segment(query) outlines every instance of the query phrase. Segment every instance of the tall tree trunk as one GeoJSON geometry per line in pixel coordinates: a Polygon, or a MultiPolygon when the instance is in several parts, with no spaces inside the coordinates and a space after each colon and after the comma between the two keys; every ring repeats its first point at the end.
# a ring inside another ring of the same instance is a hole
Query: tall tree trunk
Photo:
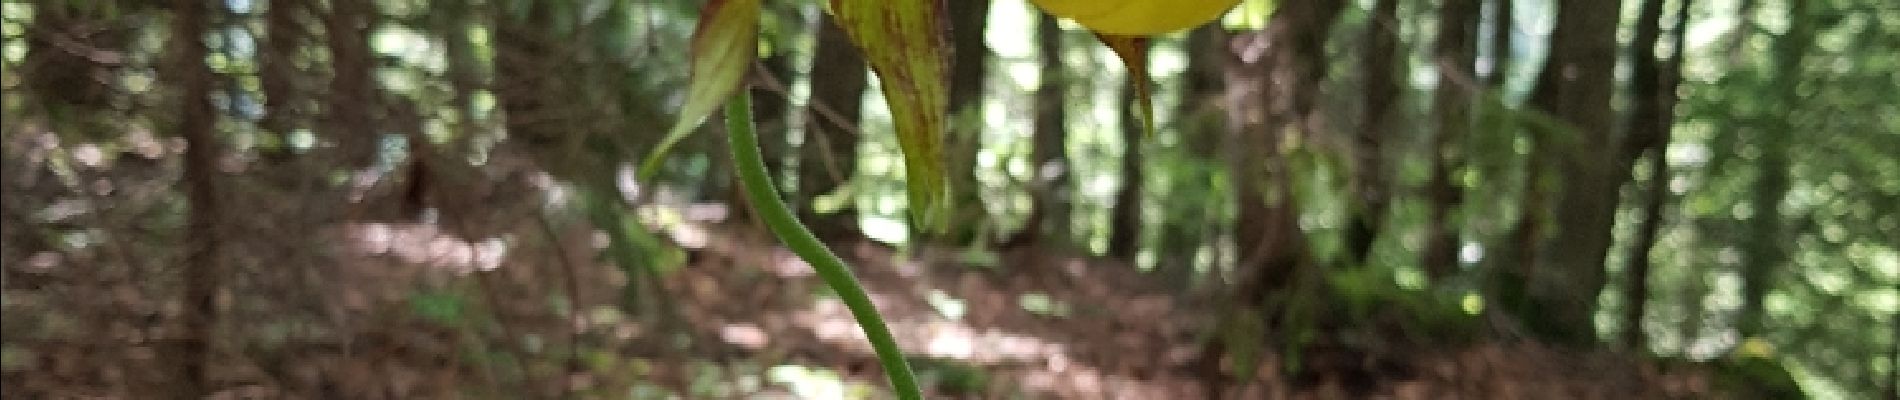
{"type": "Polygon", "coordinates": [[[963,245],[973,243],[989,222],[989,213],[980,195],[981,188],[975,174],[977,154],[981,151],[982,115],[984,84],[990,52],[983,40],[991,0],[959,0],[947,2],[953,55],[950,76],[948,106],[952,116],[946,144],[946,158],[952,195],[952,224],[942,235],[931,239],[946,244],[963,245]]]}
{"type": "Polygon", "coordinates": [[[337,143],[339,165],[358,171],[369,166],[377,152],[378,131],[374,116],[379,103],[372,74],[375,65],[369,46],[368,35],[374,16],[374,3],[368,0],[332,0],[329,12],[324,18],[328,47],[333,74],[329,84],[323,130],[325,136],[337,143]]]}
{"type": "MultiPolygon", "coordinates": [[[[1895,312],[1891,317],[1892,328],[1890,332],[1890,339],[1888,356],[1887,395],[1887,400],[1900,400],[1900,312],[1895,312]]],[[[1894,290],[1900,290],[1900,283],[1896,283],[1894,290]]]]}
{"type": "MultiPolygon", "coordinates": [[[[1221,132],[1219,107],[1223,86],[1220,66],[1226,43],[1226,36],[1219,26],[1208,25],[1191,31],[1186,39],[1187,65],[1183,73],[1184,87],[1173,114],[1180,120],[1178,124],[1182,147],[1192,160],[1219,160],[1218,150],[1221,132]]],[[[1189,288],[1193,280],[1199,251],[1213,232],[1220,232],[1209,209],[1195,204],[1171,204],[1165,217],[1159,219],[1160,230],[1157,234],[1155,271],[1170,287],[1183,291],[1189,288]]],[[[1172,177],[1169,193],[1197,191],[1210,193],[1213,174],[1199,163],[1164,170],[1172,177]]],[[[1211,199],[1194,199],[1201,204],[1209,204],[1211,199]]]]}
{"type": "Polygon", "coordinates": [[[1628,262],[1621,335],[1618,343],[1625,349],[1640,350],[1645,348],[1642,324],[1649,295],[1648,275],[1652,264],[1650,253],[1654,246],[1663,221],[1663,208],[1669,199],[1666,149],[1670,140],[1677,86],[1680,78],[1680,67],[1690,0],[1680,0],[1674,27],[1673,54],[1666,64],[1654,54],[1660,37],[1663,0],[1645,0],[1639,13],[1636,35],[1630,46],[1630,58],[1633,72],[1630,91],[1635,99],[1626,130],[1630,138],[1626,145],[1626,167],[1646,154],[1649,158],[1647,186],[1638,191],[1647,195],[1642,208],[1644,217],[1640,223],[1626,258],[1628,262]]]}
{"type": "Polygon", "coordinates": [[[1433,98],[1434,121],[1437,125],[1429,148],[1430,176],[1425,190],[1429,203],[1425,244],[1420,264],[1433,280],[1443,280],[1458,271],[1459,223],[1454,220],[1454,213],[1462,202],[1463,187],[1453,182],[1453,173],[1462,163],[1456,148],[1460,137],[1467,133],[1471,126],[1472,93],[1481,89],[1471,86],[1475,71],[1476,32],[1479,0],[1443,0],[1439,12],[1439,29],[1434,50],[1434,67],[1440,74],[1433,98]]]}
{"type": "MultiPolygon", "coordinates": [[[[1289,165],[1280,153],[1287,134],[1308,134],[1319,87],[1325,76],[1324,47],[1328,32],[1345,3],[1335,0],[1315,0],[1281,3],[1264,30],[1234,35],[1223,58],[1228,116],[1225,154],[1238,213],[1233,226],[1238,281],[1231,291],[1231,307],[1224,319],[1265,318],[1268,329],[1275,329],[1283,308],[1266,309],[1272,294],[1284,297],[1302,268],[1312,268],[1296,219],[1299,214],[1290,194],[1289,165]],[[1246,311],[1265,311],[1265,315],[1246,311]]],[[[1225,384],[1227,371],[1221,368],[1225,345],[1222,340],[1213,340],[1200,363],[1216,394],[1225,384]]]]}
{"type": "Polygon", "coordinates": [[[217,166],[220,148],[213,130],[217,116],[211,101],[213,73],[204,61],[208,51],[203,38],[209,30],[210,3],[194,0],[179,0],[174,3],[175,18],[171,38],[177,59],[173,60],[181,95],[179,131],[187,146],[184,156],[184,176],[188,208],[185,256],[183,270],[185,308],[182,318],[184,334],[180,344],[178,378],[181,398],[198,398],[210,395],[214,389],[208,375],[214,353],[212,349],[219,312],[216,300],[225,272],[222,254],[222,239],[219,234],[221,207],[217,166]]]}
{"type": "Polygon", "coordinates": [[[511,4],[504,2],[494,3],[488,12],[494,28],[492,89],[502,116],[502,124],[511,141],[519,141],[524,148],[535,150],[551,149],[559,153],[539,156],[538,161],[558,177],[570,178],[580,171],[547,159],[569,157],[564,140],[573,135],[563,135],[547,109],[552,102],[548,93],[558,91],[559,82],[552,78],[564,60],[559,60],[542,31],[552,24],[551,6],[537,0],[520,0],[511,4]],[[509,9],[526,9],[525,15],[513,16],[509,9]]]}
{"type": "Polygon", "coordinates": [[[303,30],[297,19],[300,13],[306,11],[306,2],[285,0],[272,0],[265,12],[266,42],[259,55],[259,83],[265,98],[265,114],[260,124],[266,133],[275,136],[278,142],[275,147],[266,151],[281,156],[290,154],[289,134],[295,129],[299,119],[296,106],[303,97],[296,84],[299,73],[295,65],[294,59],[302,48],[305,38],[303,30]]]}
{"type": "Polygon", "coordinates": [[[1493,16],[1490,35],[1492,39],[1490,58],[1491,67],[1485,83],[1488,87],[1495,88],[1500,87],[1507,81],[1512,68],[1513,40],[1515,13],[1513,5],[1514,0],[1491,0],[1493,16]]]}
{"type": "Polygon", "coordinates": [[[1747,251],[1742,270],[1742,304],[1738,326],[1742,337],[1754,337],[1765,332],[1764,301],[1777,273],[1787,261],[1786,238],[1787,233],[1780,207],[1790,188],[1789,136],[1798,128],[1788,116],[1805,101],[1795,89],[1802,78],[1802,69],[1807,53],[1814,44],[1814,29],[1809,0],[1790,0],[1787,12],[1789,25],[1785,33],[1775,40],[1773,69],[1779,114],[1769,119],[1777,128],[1757,131],[1760,136],[1754,140],[1761,154],[1755,163],[1756,181],[1748,204],[1753,213],[1749,218],[1747,251]]]}
{"type": "MultiPolygon", "coordinates": [[[[788,143],[790,101],[786,94],[773,92],[761,87],[754,87],[753,91],[754,107],[754,116],[758,132],[761,136],[761,147],[768,171],[775,180],[783,181],[788,143]]],[[[759,60],[764,68],[760,73],[770,74],[778,82],[788,82],[792,75],[789,53],[781,50],[759,60]]]]}
{"type": "MultiPolygon", "coordinates": [[[[1124,147],[1120,165],[1121,181],[1111,213],[1111,227],[1107,254],[1111,257],[1133,263],[1141,245],[1142,227],[1142,207],[1141,199],[1145,180],[1143,165],[1144,130],[1140,114],[1141,103],[1137,100],[1134,85],[1123,85],[1119,97],[1119,127],[1124,147]]],[[[1131,76],[1131,80],[1148,78],[1131,76]]]]}
{"type": "Polygon", "coordinates": [[[1067,234],[1071,229],[1070,215],[1072,166],[1067,158],[1066,145],[1066,89],[1069,83],[1067,70],[1061,58],[1063,32],[1054,16],[1044,14],[1038,20],[1036,35],[1040,60],[1040,81],[1035,97],[1031,155],[1032,179],[1030,190],[1032,208],[1021,231],[1007,242],[1014,244],[1023,244],[1043,240],[1069,245],[1071,239],[1067,234]]]}
{"type": "Polygon", "coordinates": [[[1550,38],[1550,54],[1531,97],[1533,106],[1569,126],[1565,131],[1544,130],[1533,148],[1555,164],[1554,173],[1561,185],[1546,187],[1544,193],[1554,199],[1555,222],[1537,248],[1537,266],[1531,273],[1527,295],[1538,316],[1527,320],[1530,328],[1541,335],[1564,344],[1586,346],[1596,342],[1594,319],[1598,295],[1604,284],[1604,261],[1609,248],[1620,174],[1613,169],[1620,151],[1613,131],[1615,120],[1611,105],[1617,50],[1616,34],[1621,1],[1566,0],[1558,2],[1556,23],[1550,38]],[[1553,148],[1549,138],[1559,135],[1575,135],[1568,148],[1553,148]]]}
{"type": "Polygon", "coordinates": [[[1288,131],[1306,135],[1320,84],[1325,78],[1324,47],[1327,34],[1344,4],[1336,0],[1315,0],[1281,4],[1264,31],[1235,36],[1226,72],[1228,85],[1231,177],[1239,210],[1234,235],[1239,263],[1235,270],[1252,276],[1236,292],[1253,303],[1287,284],[1305,250],[1295,222],[1298,215],[1289,193],[1290,171],[1280,149],[1288,131]],[[1249,59],[1245,48],[1263,48],[1267,51],[1249,59]]]}
{"type": "Polygon", "coordinates": [[[1366,81],[1362,96],[1363,116],[1355,136],[1353,153],[1355,157],[1354,175],[1352,190],[1357,205],[1347,229],[1345,239],[1350,264],[1357,265],[1364,263],[1369,255],[1383,225],[1390,197],[1385,171],[1383,142],[1392,121],[1392,113],[1402,90],[1399,84],[1395,59],[1400,56],[1398,35],[1397,0],[1378,0],[1372,10],[1362,54],[1361,73],[1366,81]]]}
{"type": "Polygon", "coordinates": [[[867,75],[865,63],[844,32],[829,18],[821,16],[813,24],[818,26],[816,44],[809,73],[810,99],[805,111],[805,139],[801,146],[798,186],[803,203],[801,219],[807,222],[821,238],[833,239],[857,235],[856,211],[852,201],[845,200],[842,207],[831,213],[821,214],[815,211],[812,201],[818,197],[838,190],[856,171],[862,98],[867,86],[867,75]]]}

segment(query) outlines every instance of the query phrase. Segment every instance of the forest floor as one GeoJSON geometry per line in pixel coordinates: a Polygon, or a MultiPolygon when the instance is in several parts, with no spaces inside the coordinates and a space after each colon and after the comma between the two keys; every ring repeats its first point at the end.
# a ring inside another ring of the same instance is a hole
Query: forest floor
{"type": "MultiPolygon", "coordinates": [[[[840,255],[852,260],[858,276],[879,305],[909,356],[975,367],[983,378],[974,385],[945,378],[944,362],[930,362],[917,368],[937,395],[973,398],[1161,399],[1212,398],[1195,366],[1214,315],[1205,299],[1182,299],[1126,263],[1030,247],[1006,251],[991,261],[971,263],[969,252],[905,256],[879,243],[863,240],[836,246],[840,255]]],[[[1495,341],[1447,348],[1309,350],[1307,372],[1281,375],[1276,355],[1262,356],[1256,379],[1236,384],[1223,393],[1227,398],[1260,399],[1392,398],[1396,399],[1555,398],[1580,399],[1715,398],[1708,376],[1695,368],[1671,367],[1615,352],[1571,352],[1522,341],[1495,341]]],[[[834,299],[810,296],[822,284],[802,262],[753,229],[691,230],[704,243],[699,261],[668,282],[699,331],[717,332],[724,341],[773,358],[832,367],[864,382],[882,383],[873,354],[842,304],[834,299]]]]}
{"type": "MultiPolygon", "coordinates": [[[[668,238],[689,248],[688,263],[661,278],[666,295],[646,308],[674,310],[663,318],[631,318],[609,306],[576,309],[572,304],[613,304],[625,282],[613,269],[575,273],[571,260],[525,269],[483,251],[483,241],[456,237],[422,224],[359,224],[327,238],[345,244],[335,256],[354,268],[354,278],[329,278],[325,294],[258,288],[268,300],[311,296],[323,322],[266,323],[275,313],[250,314],[241,304],[227,316],[230,334],[215,364],[225,398],[477,398],[505,387],[529,387],[521,396],[553,398],[623,398],[671,392],[693,398],[882,398],[883,375],[851,316],[804,264],[752,225],[676,223],[666,227],[668,238]],[[431,294],[458,287],[481,294],[473,300],[431,294]],[[549,301],[548,287],[562,286],[573,292],[549,301]],[[432,277],[431,270],[453,270],[466,279],[432,277]],[[491,318],[474,317],[473,309],[487,309],[491,318]]],[[[1124,263],[1028,247],[980,257],[956,251],[905,254],[870,240],[834,244],[875,299],[934,398],[1195,399],[1212,397],[1196,364],[1215,313],[1205,300],[1179,297],[1124,263]]],[[[1493,340],[1453,347],[1342,348],[1308,351],[1304,372],[1284,375],[1275,354],[1262,355],[1256,378],[1230,384],[1227,399],[1715,398],[1705,371],[1608,351],[1574,353],[1525,342],[1493,340]]],[[[171,355],[164,352],[174,305],[152,300],[124,278],[75,282],[55,272],[17,273],[49,282],[8,282],[9,325],[3,382],[7,398],[142,398],[164,384],[171,355]],[[73,293],[106,294],[75,304],[73,293]]],[[[506,259],[589,260],[592,235],[578,227],[562,241],[566,256],[518,250],[506,259]]]]}

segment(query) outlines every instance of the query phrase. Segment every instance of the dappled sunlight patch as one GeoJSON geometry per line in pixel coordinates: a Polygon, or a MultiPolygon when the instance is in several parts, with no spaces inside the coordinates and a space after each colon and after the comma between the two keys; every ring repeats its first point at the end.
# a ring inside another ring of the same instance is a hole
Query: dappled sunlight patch
{"type": "Polygon", "coordinates": [[[708,234],[703,227],[692,224],[672,224],[664,228],[666,234],[672,239],[674,243],[681,247],[691,249],[699,249],[705,247],[710,239],[708,234]]]}
{"type": "MultiPolygon", "coordinates": [[[[979,329],[953,321],[925,316],[921,317],[894,314],[888,323],[901,346],[918,355],[990,364],[1006,362],[1026,362],[1040,364],[1054,358],[1062,357],[1067,350],[1063,344],[1030,335],[998,329],[979,329]]],[[[863,335],[846,309],[835,300],[820,300],[810,309],[801,312],[793,320],[801,327],[807,329],[817,338],[856,351],[868,353],[869,349],[863,342],[863,335]]]]}
{"type": "Polygon", "coordinates": [[[509,246],[506,240],[500,237],[472,240],[458,237],[444,232],[433,224],[386,223],[357,223],[345,227],[350,249],[366,254],[392,256],[405,263],[423,265],[462,274],[478,271],[489,271],[500,267],[508,252],[509,246]]]}
{"type": "Polygon", "coordinates": [[[797,398],[806,399],[869,399],[874,389],[864,383],[848,381],[834,371],[826,369],[793,364],[773,366],[766,372],[770,381],[787,386],[797,398]]]}
{"type": "Polygon", "coordinates": [[[720,337],[726,342],[751,350],[757,350],[765,348],[770,342],[768,333],[757,325],[751,324],[728,324],[720,329],[720,337]]]}
{"type": "Polygon", "coordinates": [[[777,276],[784,278],[793,278],[810,277],[815,276],[815,270],[807,263],[801,259],[787,254],[779,254],[775,261],[768,264],[767,270],[777,276]]]}

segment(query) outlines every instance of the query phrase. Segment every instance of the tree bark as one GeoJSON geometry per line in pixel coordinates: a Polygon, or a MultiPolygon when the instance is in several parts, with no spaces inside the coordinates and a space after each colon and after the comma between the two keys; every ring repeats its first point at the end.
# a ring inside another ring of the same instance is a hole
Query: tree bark
{"type": "Polygon", "coordinates": [[[1533,151],[1546,154],[1545,158],[1556,165],[1552,172],[1559,184],[1539,193],[1554,198],[1555,221],[1536,249],[1537,265],[1531,272],[1527,295],[1536,317],[1525,321],[1533,331],[1559,343],[1585,347],[1595,343],[1594,315],[1598,296],[1605,282],[1604,261],[1609,248],[1620,174],[1612,169],[1620,152],[1613,130],[1615,120],[1611,105],[1617,50],[1616,34],[1621,1],[1566,0],[1558,2],[1556,23],[1550,38],[1550,55],[1540,75],[1531,102],[1534,107],[1568,126],[1563,130],[1542,130],[1533,151]],[[1550,138],[1566,137],[1569,148],[1553,148],[1550,138]]]}
{"type": "Polygon", "coordinates": [[[284,0],[272,0],[265,12],[265,45],[259,55],[259,83],[265,98],[265,114],[260,124],[267,133],[276,137],[278,141],[276,148],[266,150],[281,156],[289,154],[290,133],[294,130],[300,117],[296,106],[303,97],[296,83],[299,74],[293,59],[302,48],[306,38],[302,27],[297,20],[300,12],[306,11],[305,2],[284,0]]]}
{"type": "Polygon", "coordinates": [[[1647,185],[1639,190],[1647,196],[1642,208],[1644,217],[1638,227],[1627,257],[1628,263],[1620,344],[1623,348],[1640,351],[1646,347],[1642,325],[1649,296],[1649,274],[1652,262],[1650,253],[1653,249],[1664,219],[1663,211],[1670,198],[1668,190],[1669,172],[1666,155],[1667,146],[1670,141],[1677,87],[1680,80],[1680,72],[1690,0],[1679,0],[1674,29],[1673,53],[1666,64],[1654,55],[1660,37],[1663,0],[1646,0],[1639,13],[1636,37],[1630,45],[1630,57],[1633,71],[1630,91],[1634,97],[1633,111],[1626,129],[1631,138],[1625,148],[1630,162],[1645,155],[1649,158],[1647,185]]]}
{"type": "MultiPolygon", "coordinates": [[[[1107,252],[1108,256],[1131,263],[1136,262],[1135,257],[1140,248],[1143,224],[1141,199],[1145,180],[1142,163],[1143,159],[1144,131],[1140,115],[1141,111],[1134,85],[1123,85],[1119,97],[1119,127],[1124,147],[1120,165],[1121,181],[1111,213],[1111,228],[1107,252]]],[[[1144,76],[1140,77],[1131,76],[1130,79],[1148,79],[1144,76]]]]}
{"type": "MultiPolygon", "coordinates": [[[[1313,267],[1297,224],[1298,210],[1290,194],[1289,164],[1280,152],[1288,134],[1308,135],[1319,88],[1326,75],[1324,46],[1328,33],[1345,3],[1335,0],[1316,0],[1281,3],[1264,30],[1234,35],[1222,57],[1228,131],[1224,150],[1237,213],[1232,232],[1236,254],[1237,284],[1231,289],[1225,319],[1262,318],[1268,330],[1276,330],[1285,306],[1267,304],[1271,294],[1284,294],[1304,268],[1313,267]],[[1263,315],[1245,310],[1265,311],[1263,315]]],[[[1227,383],[1224,340],[1211,340],[1199,366],[1216,398],[1227,383]]]]}
{"type": "MultiPolygon", "coordinates": [[[[752,89],[754,102],[753,111],[757,132],[760,137],[761,150],[769,173],[776,181],[784,182],[788,143],[790,102],[787,94],[776,92],[755,85],[752,89]]],[[[792,75],[792,68],[788,51],[781,50],[760,59],[763,70],[755,72],[769,75],[779,82],[789,81],[792,75]]]]}
{"type": "Polygon", "coordinates": [[[337,144],[338,163],[355,171],[368,167],[378,151],[377,143],[379,135],[374,115],[379,103],[372,74],[375,66],[367,36],[374,18],[374,3],[368,0],[332,0],[329,12],[324,18],[329,53],[333,72],[325,104],[326,108],[322,133],[337,144]]]}
{"type": "MultiPolygon", "coordinates": [[[[1900,311],[1890,317],[1892,321],[1888,356],[1887,395],[1888,400],[1900,400],[1900,311]]],[[[1893,289],[1900,290],[1900,283],[1897,283],[1893,289]]]]}
{"type": "Polygon", "coordinates": [[[1033,176],[1030,189],[1032,208],[1022,228],[1015,237],[1007,241],[1012,244],[1024,244],[1044,240],[1067,244],[1072,239],[1066,234],[1070,231],[1071,173],[1072,167],[1067,159],[1066,142],[1066,89],[1068,85],[1068,71],[1061,58],[1063,33],[1055,16],[1044,14],[1038,20],[1036,35],[1040,60],[1040,82],[1035,95],[1035,114],[1032,133],[1031,166],[1033,176]]]}
{"type": "MultiPolygon", "coordinates": [[[[1226,35],[1220,27],[1209,25],[1191,31],[1186,39],[1187,65],[1182,75],[1184,88],[1175,107],[1182,147],[1192,160],[1206,160],[1211,163],[1221,159],[1218,150],[1222,128],[1218,107],[1224,87],[1220,64],[1225,51],[1226,35]]],[[[1160,231],[1156,235],[1156,258],[1155,273],[1173,289],[1184,291],[1192,285],[1199,252],[1208,238],[1223,230],[1209,209],[1210,199],[1200,198],[1193,203],[1171,203],[1166,207],[1167,215],[1158,221],[1160,231]]],[[[1171,186],[1165,189],[1170,193],[1213,193],[1210,182],[1215,176],[1201,162],[1157,171],[1169,171],[1171,186]]]]}
{"type": "Polygon", "coordinates": [[[184,176],[187,200],[186,251],[183,268],[185,310],[181,318],[184,332],[180,345],[177,383],[181,386],[180,398],[202,398],[215,391],[208,376],[214,353],[212,349],[219,313],[216,299],[225,271],[222,255],[222,239],[219,234],[221,207],[217,167],[220,149],[214,130],[217,114],[211,102],[213,73],[204,61],[208,50],[203,38],[209,30],[210,3],[194,0],[178,0],[173,4],[175,15],[171,38],[177,58],[173,61],[181,94],[181,105],[178,129],[186,144],[184,159],[184,176]]]}
{"type": "Polygon", "coordinates": [[[857,235],[856,211],[852,201],[847,200],[834,212],[822,214],[816,212],[812,203],[817,197],[837,191],[856,172],[862,98],[867,86],[867,75],[865,63],[842,29],[829,18],[822,16],[815,21],[817,38],[809,74],[810,99],[805,110],[805,139],[800,148],[801,155],[798,184],[802,218],[820,238],[835,239],[857,235]]]}
{"type": "Polygon", "coordinates": [[[1443,0],[1439,13],[1439,29],[1434,48],[1435,67],[1439,76],[1433,99],[1434,121],[1437,125],[1429,148],[1430,174],[1425,190],[1429,203],[1425,246],[1422,252],[1421,266],[1434,281],[1443,280],[1458,271],[1459,224],[1453,215],[1462,202],[1463,187],[1453,182],[1453,172],[1461,166],[1461,156],[1455,151],[1458,138],[1468,132],[1471,126],[1472,93],[1479,89],[1470,85],[1475,74],[1475,59],[1478,0],[1443,0]]]}
{"type": "Polygon", "coordinates": [[[1485,83],[1489,88],[1499,88],[1508,81],[1509,75],[1512,69],[1513,39],[1515,13],[1513,5],[1514,0],[1492,0],[1493,20],[1490,26],[1492,39],[1490,59],[1491,67],[1485,83]]]}
{"type": "Polygon", "coordinates": [[[977,154],[981,151],[982,117],[984,85],[990,52],[983,40],[990,0],[958,0],[947,2],[953,53],[949,84],[948,107],[952,116],[946,144],[946,160],[952,194],[952,226],[939,236],[931,239],[944,244],[961,245],[973,243],[988,223],[989,213],[980,195],[981,187],[975,175],[977,154]]]}
{"type": "Polygon", "coordinates": [[[1366,262],[1382,228],[1390,197],[1385,175],[1383,142],[1391,125],[1392,112],[1401,92],[1395,60],[1399,55],[1397,0],[1377,0],[1372,10],[1362,54],[1361,73],[1365,82],[1362,97],[1363,115],[1354,138],[1354,176],[1352,190],[1357,207],[1353,212],[1345,236],[1349,264],[1360,265],[1366,262]]]}
{"type": "Polygon", "coordinates": [[[1804,61],[1815,40],[1809,0],[1790,0],[1787,12],[1789,25],[1785,33],[1775,40],[1773,69],[1777,100],[1781,114],[1769,119],[1776,129],[1757,130],[1760,136],[1755,140],[1761,156],[1755,162],[1756,181],[1748,205],[1753,212],[1748,219],[1748,245],[1742,271],[1742,306],[1739,316],[1738,328],[1742,337],[1755,337],[1765,332],[1765,298],[1773,285],[1774,277],[1788,260],[1786,232],[1780,206],[1790,189],[1791,182],[1788,134],[1793,134],[1797,128],[1788,116],[1805,101],[1795,89],[1801,80],[1804,61]]]}
{"type": "Polygon", "coordinates": [[[1297,212],[1289,192],[1290,179],[1287,162],[1279,153],[1287,132],[1308,133],[1320,82],[1325,78],[1324,44],[1327,34],[1344,4],[1335,0],[1317,0],[1281,4],[1264,31],[1235,36],[1225,69],[1228,87],[1230,143],[1227,148],[1238,210],[1234,235],[1238,261],[1235,270],[1249,276],[1235,292],[1250,304],[1258,304],[1266,294],[1284,287],[1300,266],[1304,243],[1296,225],[1297,212]],[[1266,53],[1249,58],[1250,48],[1264,48],[1266,53]]]}

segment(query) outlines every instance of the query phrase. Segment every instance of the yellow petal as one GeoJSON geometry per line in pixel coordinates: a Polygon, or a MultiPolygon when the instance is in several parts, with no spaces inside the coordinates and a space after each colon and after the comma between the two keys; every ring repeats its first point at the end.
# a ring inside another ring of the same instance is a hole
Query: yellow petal
{"type": "Polygon", "coordinates": [[[1237,4],[1239,0],[1031,0],[1034,4],[1051,14],[1069,19],[1095,32],[1114,35],[1149,36],[1188,29],[1204,24],[1218,18],[1237,4]]]}

